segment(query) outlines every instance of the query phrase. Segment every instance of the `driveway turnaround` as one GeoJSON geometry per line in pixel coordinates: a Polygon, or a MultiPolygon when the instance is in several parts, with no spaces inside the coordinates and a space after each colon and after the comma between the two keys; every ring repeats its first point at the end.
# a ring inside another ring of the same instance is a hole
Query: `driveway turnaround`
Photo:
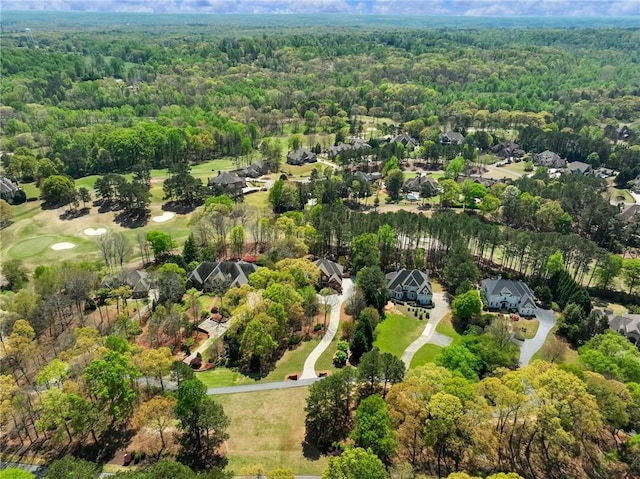
{"type": "Polygon", "coordinates": [[[528,365],[534,355],[543,345],[551,329],[555,326],[556,322],[555,313],[551,310],[536,308],[536,316],[539,321],[539,326],[534,338],[524,340],[521,345],[520,358],[519,362],[521,366],[528,365]]]}
{"type": "Polygon", "coordinates": [[[302,374],[300,377],[301,380],[313,378],[318,378],[315,369],[315,365],[320,356],[328,347],[332,341],[338,329],[340,318],[341,307],[345,300],[351,296],[353,287],[353,281],[349,278],[344,278],[342,282],[343,291],[341,295],[336,295],[336,299],[332,305],[329,326],[324,336],[320,342],[307,358],[305,362],[302,374]]]}
{"type": "Polygon", "coordinates": [[[450,310],[448,302],[446,301],[444,293],[433,293],[434,308],[430,310],[429,319],[421,336],[419,337],[411,344],[407,348],[403,353],[401,358],[405,365],[408,371],[413,357],[418,350],[423,346],[429,343],[433,343],[442,346],[446,346],[451,343],[451,339],[436,332],[437,338],[437,342],[432,340],[436,326],[440,321],[450,310]]]}

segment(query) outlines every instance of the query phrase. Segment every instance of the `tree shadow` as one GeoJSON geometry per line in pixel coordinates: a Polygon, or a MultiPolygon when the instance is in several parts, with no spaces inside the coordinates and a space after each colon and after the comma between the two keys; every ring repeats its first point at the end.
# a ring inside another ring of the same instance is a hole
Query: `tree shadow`
{"type": "Polygon", "coordinates": [[[190,213],[196,209],[196,208],[204,203],[203,201],[194,201],[188,202],[175,200],[173,201],[169,201],[161,206],[161,210],[166,211],[173,212],[177,214],[185,214],[190,213]]]}
{"type": "Polygon", "coordinates": [[[104,200],[102,201],[94,201],[93,205],[98,207],[98,213],[105,213],[115,211],[119,211],[123,208],[119,203],[109,200],[104,200]]]}
{"type": "Polygon", "coordinates": [[[73,452],[74,456],[99,464],[103,464],[113,459],[117,450],[126,449],[134,435],[134,431],[130,429],[121,430],[119,429],[112,429],[107,431],[100,437],[98,442],[89,444],[83,443],[77,444],[73,452]]]}
{"type": "Polygon", "coordinates": [[[145,210],[143,211],[137,211],[131,212],[127,211],[123,211],[115,216],[114,221],[118,224],[125,228],[132,228],[130,229],[139,228],[145,226],[149,222],[150,216],[150,210],[145,210]]]}
{"type": "Polygon", "coordinates": [[[303,455],[306,459],[314,461],[320,459],[321,455],[320,451],[314,446],[309,443],[305,440],[302,443],[302,449],[303,455]]]}
{"type": "Polygon", "coordinates": [[[90,208],[86,207],[83,207],[85,208],[68,210],[59,215],[59,219],[62,220],[70,220],[78,218],[86,215],[90,213],[90,208]]]}

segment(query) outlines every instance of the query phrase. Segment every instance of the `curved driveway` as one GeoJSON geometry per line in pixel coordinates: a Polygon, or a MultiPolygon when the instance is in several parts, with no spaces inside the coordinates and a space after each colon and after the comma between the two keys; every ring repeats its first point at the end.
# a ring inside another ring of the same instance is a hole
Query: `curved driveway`
{"type": "Polygon", "coordinates": [[[533,356],[543,345],[551,329],[555,326],[556,322],[555,313],[551,310],[536,308],[536,316],[539,321],[539,326],[534,338],[524,340],[521,345],[520,358],[519,363],[523,366],[529,364],[533,356]]]}
{"type": "Polygon", "coordinates": [[[353,282],[349,277],[342,280],[342,294],[337,296],[332,305],[329,326],[324,336],[320,342],[307,358],[304,364],[303,372],[299,379],[302,380],[316,378],[315,364],[321,355],[328,347],[332,341],[338,329],[340,318],[341,307],[345,300],[351,296],[353,288],[353,282]]]}
{"type": "MultiPolygon", "coordinates": [[[[431,342],[436,326],[444,316],[448,313],[450,309],[445,297],[445,293],[434,293],[433,296],[434,308],[430,310],[429,319],[421,336],[419,337],[411,344],[407,348],[403,353],[401,358],[405,365],[407,370],[410,368],[412,359],[416,352],[423,346],[431,342]]],[[[440,344],[443,346],[447,346],[449,344],[440,344]]],[[[450,344],[451,338],[450,337],[449,342],[450,344]]]]}

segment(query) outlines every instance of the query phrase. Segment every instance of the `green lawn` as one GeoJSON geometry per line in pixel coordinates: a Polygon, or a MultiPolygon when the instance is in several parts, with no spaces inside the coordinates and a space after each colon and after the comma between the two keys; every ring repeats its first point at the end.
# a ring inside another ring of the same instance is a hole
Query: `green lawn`
{"type": "Polygon", "coordinates": [[[624,189],[620,189],[610,186],[604,194],[605,198],[609,194],[611,199],[617,202],[634,203],[635,201],[631,196],[628,191],[624,189]]]}
{"type": "Polygon", "coordinates": [[[443,334],[452,338],[454,343],[459,342],[462,336],[456,332],[451,323],[452,317],[451,313],[448,313],[438,324],[436,327],[436,332],[443,334]]]}
{"type": "Polygon", "coordinates": [[[329,371],[334,372],[338,370],[333,364],[333,357],[337,349],[337,344],[340,339],[336,336],[327,349],[325,350],[316,363],[316,371],[329,371]]]}
{"type": "Polygon", "coordinates": [[[434,362],[436,356],[441,352],[443,348],[439,346],[432,344],[427,344],[418,350],[412,359],[411,363],[410,368],[415,368],[421,366],[425,364],[434,362]]]}
{"type": "Polygon", "coordinates": [[[266,208],[271,209],[268,199],[268,191],[259,191],[257,192],[248,194],[244,196],[244,204],[255,209],[262,210],[266,208]]]}
{"type": "Polygon", "coordinates": [[[312,340],[299,344],[296,349],[286,351],[282,357],[277,361],[275,369],[272,371],[263,379],[259,382],[272,382],[283,381],[288,374],[301,373],[303,369],[305,360],[321,340],[317,339],[312,339],[312,340]]]}
{"type": "Polygon", "coordinates": [[[304,456],[302,446],[304,435],[305,407],[308,388],[300,388],[216,396],[215,400],[223,406],[225,413],[230,419],[229,438],[226,444],[228,451],[228,469],[238,473],[242,468],[253,465],[261,465],[268,471],[279,467],[288,468],[300,475],[320,475],[326,467],[328,460],[326,456],[321,456],[317,459],[309,459],[304,456]]]}
{"type": "Polygon", "coordinates": [[[321,169],[328,167],[328,166],[322,163],[306,163],[299,166],[283,163],[280,168],[282,172],[288,175],[290,174],[296,177],[308,177],[314,169],[318,168],[321,169]]]}
{"type": "Polygon", "coordinates": [[[373,345],[379,348],[381,352],[389,352],[400,358],[406,348],[421,335],[426,325],[426,321],[421,321],[412,316],[406,316],[398,314],[387,313],[386,319],[379,324],[376,328],[376,339],[373,345]]]}
{"type": "Polygon", "coordinates": [[[222,367],[202,372],[196,374],[196,377],[202,381],[207,387],[224,387],[255,383],[254,379],[239,372],[234,370],[222,367]]]}
{"type": "Polygon", "coordinates": [[[35,182],[32,182],[28,183],[21,183],[20,186],[25,192],[27,198],[39,198],[40,196],[40,189],[36,186],[35,182]]]}

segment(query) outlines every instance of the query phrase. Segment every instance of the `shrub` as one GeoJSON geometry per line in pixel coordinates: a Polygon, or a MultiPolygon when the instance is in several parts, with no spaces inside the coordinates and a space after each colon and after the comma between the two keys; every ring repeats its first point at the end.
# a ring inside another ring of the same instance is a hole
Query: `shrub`
{"type": "Polygon", "coordinates": [[[334,356],[333,362],[335,366],[335,367],[340,368],[344,367],[346,365],[347,359],[348,357],[346,352],[339,350],[337,350],[334,356]]]}
{"type": "Polygon", "coordinates": [[[427,311],[425,313],[425,318],[428,319],[430,318],[430,313],[431,312],[427,311]]]}
{"type": "Polygon", "coordinates": [[[297,334],[299,335],[294,335],[289,339],[288,344],[288,345],[290,348],[295,346],[299,344],[302,340],[302,335],[297,334]]]}
{"type": "Polygon", "coordinates": [[[339,351],[346,352],[344,353],[348,352],[349,344],[347,341],[342,340],[337,342],[337,350],[339,351]]]}
{"type": "Polygon", "coordinates": [[[319,323],[317,323],[314,327],[314,331],[316,332],[322,329],[323,328],[323,324],[319,323]]]}

